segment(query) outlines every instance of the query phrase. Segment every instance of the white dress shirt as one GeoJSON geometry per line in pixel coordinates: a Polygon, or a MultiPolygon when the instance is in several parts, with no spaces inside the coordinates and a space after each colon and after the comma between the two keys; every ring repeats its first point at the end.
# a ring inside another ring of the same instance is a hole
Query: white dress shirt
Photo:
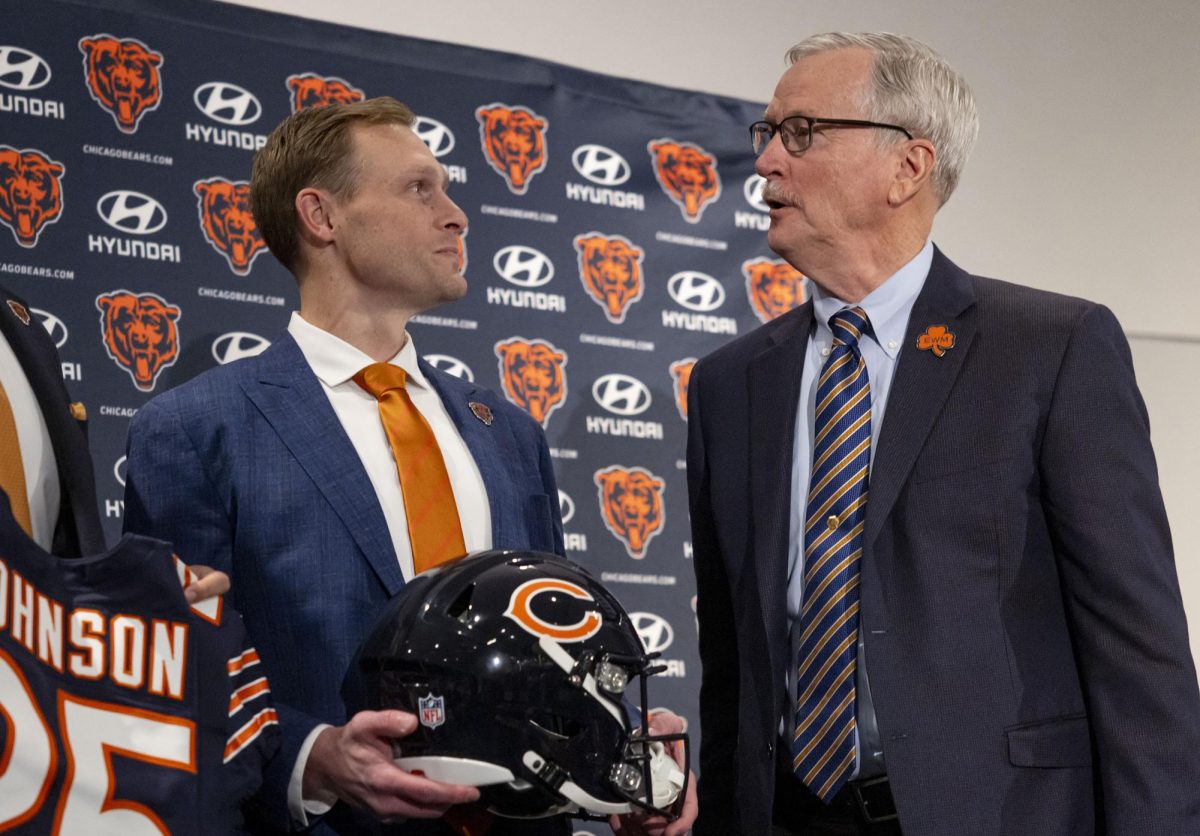
{"type": "MultiPolygon", "coordinates": [[[[803,534],[811,468],[816,392],[822,366],[832,347],[833,336],[828,324],[830,318],[843,309],[855,307],[813,286],[813,327],[809,338],[801,380],[800,407],[797,412],[793,458],[789,536],[789,583],[787,593],[787,611],[791,640],[787,679],[790,700],[780,725],[786,730],[793,726],[797,691],[796,681],[799,625],[803,599],[803,534]]],[[[863,335],[858,344],[867,367],[871,401],[871,466],[880,435],[887,402],[912,308],[927,278],[933,257],[933,244],[928,241],[917,255],[857,305],[865,311],[871,324],[872,336],[863,335]]],[[[860,630],[857,663],[858,722],[855,733],[856,759],[855,778],[863,762],[860,729],[868,729],[875,744],[878,739],[863,650],[863,638],[860,630]]],[[[882,758],[881,751],[867,753],[871,758],[882,758]]],[[[785,740],[792,736],[789,731],[784,733],[785,740]]]]}
{"type": "MultiPolygon", "coordinates": [[[[61,505],[61,489],[53,446],[44,417],[30,383],[8,341],[0,334],[0,380],[13,412],[25,478],[33,541],[44,550],[51,552],[54,532],[61,505]]],[[[29,327],[42,327],[35,321],[29,327]]]]}
{"type": "MultiPolygon", "coordinates": [[[[373,487],[384,514],[403,576],[408,581],[415,574],[398,471],[378,410],[378,400],[353,381],[354,374],[376,361],[349,343],[305,321],[298,312],[293,312],[287,328],[324,390],[337,417],[355,449],[373,487]]],[[[492,548],[492,528],[486,488],[477,465],[439,397],[421,371],[412,338],[408,333],[400,351],[388,362],[405,370],[407,391],[412,402],[431,427],[445,461],[468,552],[492,548]]],[[[307,825],[307,813],[318,815],[328,812],[336,798],[302,799],[303,772],[317,735],[328,726],[319,724],[309,735],[298,754],[289,785],[289,810],[296,823],[307,825]]]]}

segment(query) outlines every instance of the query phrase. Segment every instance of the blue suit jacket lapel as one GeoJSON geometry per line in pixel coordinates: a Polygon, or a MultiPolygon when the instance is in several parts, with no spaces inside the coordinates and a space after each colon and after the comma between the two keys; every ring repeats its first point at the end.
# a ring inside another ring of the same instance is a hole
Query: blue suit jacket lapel
{"type": "Polygon", "coordinates": [[[975,293],[970,277],[936,249],[927,281],[913,308],[892,386],[877,449],[873,460],[865,526],[865,542],[870,548],[897,499],[967,356],[976,330],[974,311],[975,293]],[[933,325],[944,325],[954,336],[954,345],[941,358],[916,346],[920,335],[933,325]]]}
{"type": "Polygon", "coordinates": [[[290,335],[285,335],[261,356],[256,375],[242,380],[243,389],[312,480],[339,518],[390,595],[397,593],[404,583],[387,524],[373,487],[323,388],[290,335]]]}
{"type": "Polygon", "coordinates": [[[511,457],[521,454],[510,423],[492,391],[438,371],[421,359],[421,369],[438,394],[476,463],[485,484],[492,524],[493,544],[496,548],[528,547],[528,537],[524,524],[526,512],[521,503],[522,494],[513,488],[522,483],[520,463],[511,457]],[[492,422],[490,426],[476,416],[469,407],[472,402],[484,404],[491,410],[492,422]]]}
{"type": "Polygon", "coordinates": [[[813,317],[811,301],[779,319],[769,339],[771,345],[749,362],[748,383],[751,445],[750,456],[750,503],[747,510],[753,521],[753,555],[765,628],[772,657],[772,671],[782,672],[785,668],[787,621],[786,617],[787,549],[791,502],[800,500],[791,496],[794,438],[803,363],[813,317]]]}

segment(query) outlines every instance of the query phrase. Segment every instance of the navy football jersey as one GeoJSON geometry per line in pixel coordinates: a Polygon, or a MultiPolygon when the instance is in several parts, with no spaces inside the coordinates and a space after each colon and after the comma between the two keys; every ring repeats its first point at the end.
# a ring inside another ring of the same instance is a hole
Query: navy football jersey
{"type": "Polygon", "coordinates": [[[28,539],[12,518],[6,496],[0,491],[0,831],[36,834],[139,836],[143,834],[231,833],[241,828],[240,804],[260,786],[263,763],[278,747],[278,722],[258,656],[248,642],[240,616],[216,598],[190,606],[181,592],[192,576],[165,542],[128,535],[106,554],[78,559],[54,558],[28,539]]]}

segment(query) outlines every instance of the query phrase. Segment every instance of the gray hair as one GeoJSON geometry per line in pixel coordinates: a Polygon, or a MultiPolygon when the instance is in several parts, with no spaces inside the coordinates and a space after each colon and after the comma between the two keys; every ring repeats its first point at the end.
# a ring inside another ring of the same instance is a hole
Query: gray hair
{"type": "MultiPolygon", "coordinates": [[[[940,206],[946,202],[956,187],[978,133],[978,116],[973,96],[966,80],[930,47],[908,36],[889,33],[847,33],[840,32],[810,36],[787,51],[786,58],[790,65],[812,55],[847,48],[862,48],[874,54],[871,83],[866,88],[863,105],[869,120],[902,125],[915,136],[930,140],[935,148],[936,160],[932,181],[940,206]]],[[[878,131],[882,143],[893,143],[899,133],[878,131]]]]}

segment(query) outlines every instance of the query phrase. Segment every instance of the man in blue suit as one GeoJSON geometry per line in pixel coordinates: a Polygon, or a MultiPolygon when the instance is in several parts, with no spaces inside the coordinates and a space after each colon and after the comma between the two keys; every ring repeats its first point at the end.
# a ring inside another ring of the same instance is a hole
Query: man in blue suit
{"type": "Polygon", "coordinates": [[[813,282],[812,300],[699,361],[690,379],[688,471],[702,664],[699,834],[898,834],[909,836],[1200,833],[1200,701],[1145,409],[1136,385],[1128,345],[1112,313],[1097,304],[967,274],[928,240],[935,213],[951,195],[978,129],[974,101],[964,80],[928,47],[903,36],[837,34],[812,37],[794,48],[763,119],[751,128],[770,215],[769,245],[813,282]]]}
{"type": "MultiPolygon", "coordinates": [[[[301,303],[284,336],[259,356],[218,368],[154,399],[140,410],[130,429],[126,499],[126,529],[171,540],[190,558],[224,570],[232,577],[234,603],[244,615],[271,681],[284,733],[283,752],[268,772],[265,809],[274,829],[311,825],[311,817],[335,809],[316,827],[341,832],[369,831],[380,820],[432,819],[479,796],[476,789],[436,782],[394,766],[390,741],[413,731],[415,717],[390,710],[345,717],[339,690],[352,656],[383,605],[415,571],[402,487],[374,397],[354,380],[360,370],[376,362],[403,368],[411,401],[431,429],[446,465],[467,552],[494,547],[564,552],[556,489],[546,440],[538,423],[491,392],[435,370],[419,358],[406,326],[412,315],[463,296],[467,287],[459,268],[459,238],[468,221],[446,193],[447,174],[409,127],[414,119],[408,108],[389,98],[296,113],[277,128],[255,160],[251,189],[255,217],[272,252],[298,279],[301,303]]],[[[403,832],[427,832],[415,821],[403,832]]]]}

